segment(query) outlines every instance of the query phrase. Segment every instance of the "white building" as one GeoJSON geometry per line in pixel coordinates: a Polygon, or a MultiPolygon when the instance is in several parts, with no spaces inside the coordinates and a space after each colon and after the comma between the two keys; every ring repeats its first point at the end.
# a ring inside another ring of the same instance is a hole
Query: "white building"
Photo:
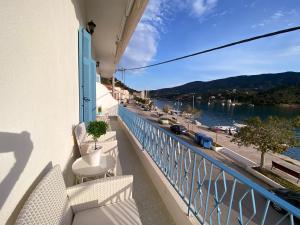
{"type": "Polygon", "coordinates": [[[97,110],[96,114],[103,114],[116,115],[116,110],[118,105],[118,101],[112,96],[112,91],[110,90],[104,85],[99,82],[97,82],[96,85],[96,106],[97,110]]]}
{"type": "Polygon", "coordinates": [[[59,164],[63,170],[66,183],[70,185],[73,181],[71,167],[74,156],[74,138],[72,133],[73,127],[81,121],[92,120],[96,115],[95,98],[96,61],[101,62],[97,72],[106,77],[112,77],[118,63],[146,7],[147,0],[87,0],[53,0],[49,1],[32,0],[28,1],[0,1],[0,23],[2,28],[0,38],[0,100],[1,104],[0,115],[0,160],[1,164],[0,175],[0,224],[12,224],[31,188],[52,165],[59,164]],[[97,25],[92,36],[86,31],[87,23],[91,20],[97,25]],[[85,80],[88,76],[93,80],[85,80]]]}

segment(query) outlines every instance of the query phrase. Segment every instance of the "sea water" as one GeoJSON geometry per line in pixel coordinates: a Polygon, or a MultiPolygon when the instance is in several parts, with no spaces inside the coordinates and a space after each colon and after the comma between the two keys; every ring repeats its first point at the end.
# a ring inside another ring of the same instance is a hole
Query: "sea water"
{"type": "MultiPolygon", "coordinates": [[[[217,102],[212,104],[197,102],[196,100],[195,104],[195,108],[199,109],[201,113],[199,117],[194,117],[203,124],[210,127],[220,125],[226,125],[230,126],[234,123],[243,123],[247,118],[251,117],[258,116],[262,119],[265,119],[269,116],[275,116],[288,118],[292,118],[296,116],[300,116],[300,107],[296,108],[277,106],[250,106],[245,104],[241,105],[235,105],[235,106],[228,104],[221,105],[223,104],[217,102]]],[[[174,101],[162,100],[154,100],[155,105],[160,108],[167,104],[177,109],[182,110],[187,105],[191,105],[191,102],[184,102],[177,105],[178,103],[174,101]]],[[[300,161],[300,148],[292,148],[283,153],[283,154],[300,161]]],[[[300,139],[300,128],[296,132],[298,138],[300,139]]]]}

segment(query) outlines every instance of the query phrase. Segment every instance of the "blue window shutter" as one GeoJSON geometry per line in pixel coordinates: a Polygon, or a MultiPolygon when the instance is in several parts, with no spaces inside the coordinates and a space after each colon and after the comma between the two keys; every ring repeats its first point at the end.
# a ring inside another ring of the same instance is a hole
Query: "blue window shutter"
{"type": "Polygon", "coordinates": [[[92,120],[96,120],[96,62],[93,60],[91,60],[91,71],[90,69],[91,75],[91,85],[90,83],[91,96],[92,102],[91,100],[92,114],[92,120]]]}
{"type": "Polygon", "coordinates": [[[84,111],[83,113],[84,108],[83,101],[83,74],[82,69],[83,71],[82,58],[82,47],[83,31],[84,30],[80,29],[78,35],[78,41],[79,39],[78,48],[78,60],[79,78],[79,121],[81,122],[85,121],[83,119],[84,111]]]}
{"type": "Polygon", "coordinates": [[[79,71],[80,97],[80,122],[88,122],[96,119],[96,65],[95,61],[91,58],[91,35],[82,27],[79,32],[79,63],[80,67],[79,71]]]}
{"type": "Polygon", "coordinates": [[[91,86],[90,80],[91,66],[90,62],[91,58],[91,36],[83,27],[82,30],[82,51],[83,79],[83,120],[84,122],[88,122],[92,120],[92,116],[91,113],[92,109],[92,105],[91,101],[92,101],[90,93],[90,84],[91,86]]]}
{"type": "Polygon", "coordinates": [[[83,58],[83,94],[84,112],[83,120],[84,122],[88,122],[92,120],[92,116],[91,111],[92,113],[92,109],[91,86],[91,80],[90,76],[91,72],[91,64],[89,59],[83,58]]]}

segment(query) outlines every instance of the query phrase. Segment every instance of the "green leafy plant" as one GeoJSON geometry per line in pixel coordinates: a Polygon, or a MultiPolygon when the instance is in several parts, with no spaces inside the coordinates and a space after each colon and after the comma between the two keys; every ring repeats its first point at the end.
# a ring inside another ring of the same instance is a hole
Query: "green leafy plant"
{"type": "Polygon", "coordinates": [[[264,165],[265,157],[266,152],[282,153],[289,147],[296,146],[299,144],[296,138],[295,132],[295,128],[296,124],[295,120],[283,119],[276,117],[269,117],[263,121],[258,117],[251,118],[246,121],[246,126],[240,129],[240,131],[236,134],[232,140],[234,142],[241,146],[242,145],[247,146],[251,145],[261,153],[260,168],[262,169],[264,165]]]}
{"type": "Polygon", "coordinates": [[[106,134],[106,131],[108,127],[108,124],[106,122],[102,121],[90,121],[87,127],[87,133],[92,136],[92,137],[95,142],[95,150],[96,148],[96,143],[98,138],[100,138],[100,136],[106,134]]]}

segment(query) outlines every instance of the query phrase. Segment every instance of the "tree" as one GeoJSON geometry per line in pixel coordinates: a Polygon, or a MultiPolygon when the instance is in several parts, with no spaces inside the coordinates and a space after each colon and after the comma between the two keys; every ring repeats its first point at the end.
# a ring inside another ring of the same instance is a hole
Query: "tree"
{"type": "Polygon", "coordinates": [[[253,145],[261,154],[260,166],[261,170],[264,167],[265,155],[268,152],[281,153],[285,151],[289,147],[297,145],[296,135],[294,130],[295,124],[294,120],[282,119],[275,117],[269,116],[264,122],[258,117],[251,118],[246,121],[246,126],[240,129],[240,131],[233,137],[232,141],[236,143],[240,146],[244,145],[245,146],[253,145]]]}
{"type": "Polygon", "coordinates": [[[99,139],[101,135],[106,134],[106,131],[108,127],[108,124],[106,122],[102,121],[90,121],[87,128],[87,133],[92,136],[93,139],[95,143],[95,151],[96,149],[96,144],[98,137],[99,139]]]}
{"type": "Polygon", "coordinates": [[[154,102],[153,101],[149,101],[148,106],[150,109],[153,109],[154,105],[154,102]]]}
{"type": "Polygon", "coordinates": [[[164,111],[162,112],[168,113],[169,113],[169,112],[171,108],[170,106],[166,104],[167,105],[164,105],[162,110],[164,111]]]}
{"type": "Polygon", "coordinates": [[[202,111],[198,109],[194,108],[193,108],[189,105],[187,105],[184,109],[183,111],[192,115],[193,116],[200,116],[202,113],[202,111]]]}
{"type": "Polygon", "coordinates": [[[296,128],[300,128],[300,116],[297,116],[293,119],[292,123],[293,121],[293,126],[296,128]]]}
{"type": "MultiPolygon", "coordinates": [[[[188,105],[184,108],[184,112],[192,115],[191,116],[189,119],[192,119],[196,116],[200,117],[202,113],[203,112],[198,109],[194,108],[193,108],[189,105],[188,105]]],[[[190,120],[187,121],[188,125],[188,130],[190,126],[190,120]]]]}

